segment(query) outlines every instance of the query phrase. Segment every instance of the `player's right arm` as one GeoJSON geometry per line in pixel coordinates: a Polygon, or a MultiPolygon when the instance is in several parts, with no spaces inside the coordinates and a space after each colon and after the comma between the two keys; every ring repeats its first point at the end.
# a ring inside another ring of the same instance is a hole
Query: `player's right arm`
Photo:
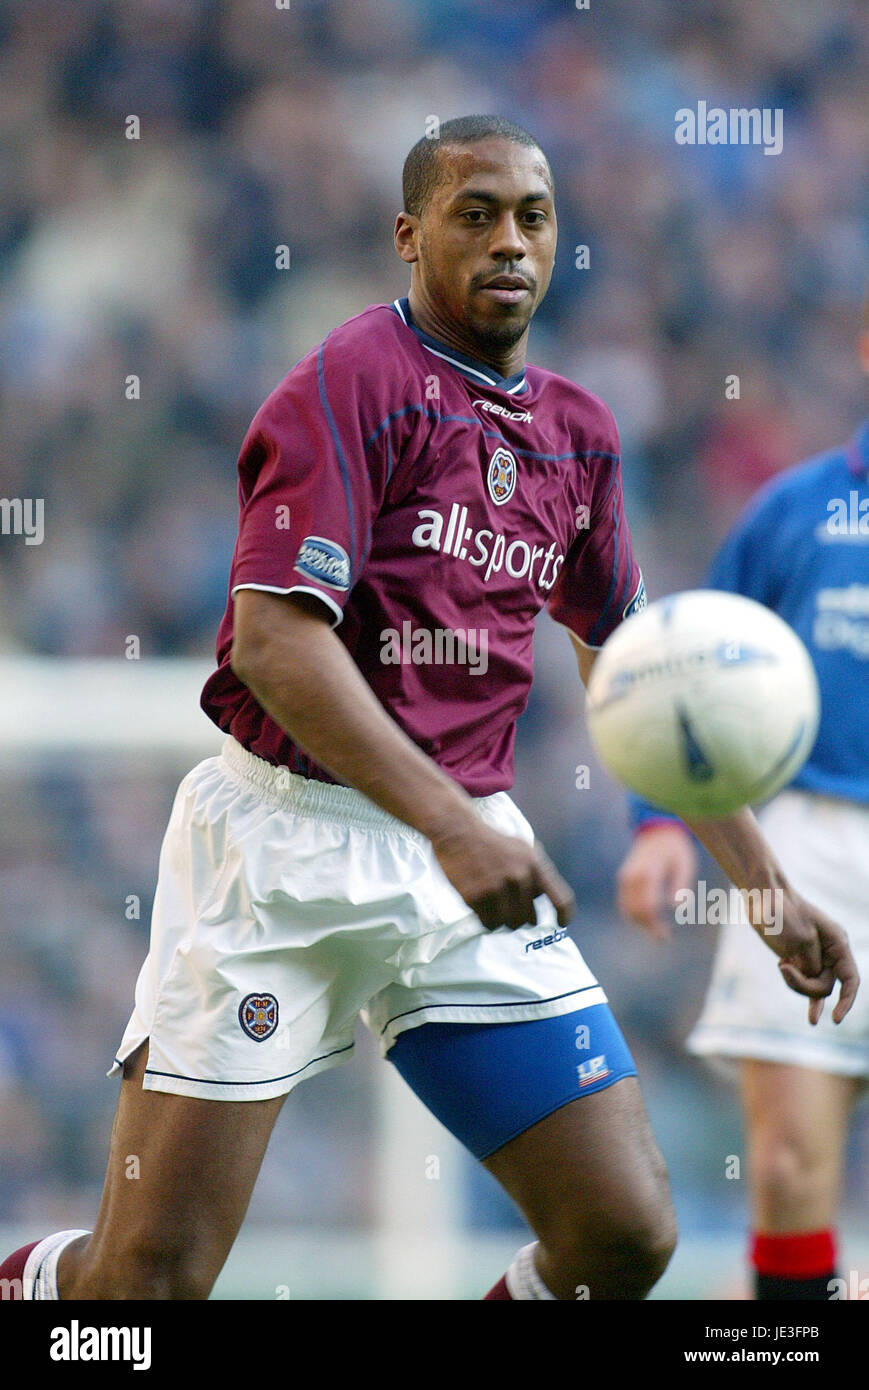
{"type": "Polygon", "coordinates": [[[330,612],[318,598],[302,594],[285,596],[244,588],[235,595],[234,638],[231,658],[232,670],[291,739],[321,766],[429,839],[445,875],[487,928],[536,923],[534,898],[545,893],[551,900],[562,925],[568,924],[574,908],[573,894],[540,847],[491,829],[477,816],[471,797],[412,742],[379,702],[330,624],[330,612]]]}

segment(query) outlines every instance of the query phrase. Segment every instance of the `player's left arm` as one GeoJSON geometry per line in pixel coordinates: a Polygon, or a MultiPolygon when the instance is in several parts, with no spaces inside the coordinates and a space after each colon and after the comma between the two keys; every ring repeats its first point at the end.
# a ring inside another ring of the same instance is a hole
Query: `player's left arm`
{"type": "Polygon", "coordinates": [[[593,665],[599,650],[586,645],[572,632],[568,629],[569,634],[575,650],[580,674],[583,684],[587,687],[593,665]]]}
{"type": "Polygon", "coordinates": [[[832,1017],[839,1024],[854,1003],[860,979],[845,931],[791,887],[767,843],[750,808],[746,808],[725,819],[685,822],[736,886],[743,891],[746,912],[755,931],[779,957],[779,967],[786,984],[796,992],[809,997],[809,1022],[815,1025],[822,1015],[824,998],[831,994],[838,979],[842,987],[832,1017]],[[757,892],[746,900],[745,893],[753,889],[767,890],[766,903],[757,892]],[[770,902],[774,904],[772,923],[767,907],[770,902]]]}
{"type": "MultiPolygon", "coordinates": [[[[754,895],[744,899],[747,915],[755,931],[779,957],[779,968],[788,987],[809,998],[809,1023],[816,1024],[823,1013],[823,999],[831,994],[838,979],[842,988],[832,1014],[834,1022],[840,1023],[852,1006],[859,986],[859,974],[844,931],[822,912],[797,894],[788,882],[750,809],[746,808],[724,819],[683,822],[706,848],[736,887],[754,895]],[[773,905],[772,921],[767,907],[773,905]]],[[[570,632],[583,683],[587,685],[597,653],[570,632]]]]}

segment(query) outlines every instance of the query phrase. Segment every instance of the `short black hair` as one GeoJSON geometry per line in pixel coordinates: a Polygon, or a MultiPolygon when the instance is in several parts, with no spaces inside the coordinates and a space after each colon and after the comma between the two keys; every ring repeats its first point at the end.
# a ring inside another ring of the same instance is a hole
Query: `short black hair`
{"type": "Polygon", "coordinates": [[[440,125],[436,135],[424,136],[412,147],[404,163],[402,179],[404,210],[411,215],[421,215],[439,181],[439,151],[445,145],[470,144],[489,138],[499,138],[539,151],[549,166],[539,143],[527,130],[508,119],[492,115],[473,115],[450,120],[440,125]]]}

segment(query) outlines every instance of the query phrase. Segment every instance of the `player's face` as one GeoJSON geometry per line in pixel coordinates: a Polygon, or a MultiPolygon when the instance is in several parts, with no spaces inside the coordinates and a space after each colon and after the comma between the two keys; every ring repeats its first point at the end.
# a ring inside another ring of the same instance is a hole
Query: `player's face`
{"type": "Polygon", "coordinates": [[[445,146],[440,152],[440,181],[420,219],[408,218],[404,242],[396,238],[400,254],[414,265],[412,291],[435,335],[456,342],[478,358],[501,357],[519,347],[550,282],[558,236],[550,172],[540,152],[500,139],[489,139],[467,146],[445,146]]]}

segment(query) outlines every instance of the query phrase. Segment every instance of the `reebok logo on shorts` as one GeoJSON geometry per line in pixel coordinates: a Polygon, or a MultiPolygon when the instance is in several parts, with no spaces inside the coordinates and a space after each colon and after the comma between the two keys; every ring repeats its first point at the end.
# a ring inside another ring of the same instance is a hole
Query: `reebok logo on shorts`
{"type": "Polygon", "coordinates": [[[263,1041],[275,1032],[278,1022],[278,1002],[274,995],[267,994],[253,994],[245,997],[240,1006],[238,1013],[239,1021],[244,1032],[255,1041],[263,1041]]]}
{"type": "Polygon", "coordinates": [[[531,941],[526,944],[524,950],[526,954],[530,950],[538,950],[559,942],[568,936],[567,928],[559,928],[543,937],[531,941]]]}

